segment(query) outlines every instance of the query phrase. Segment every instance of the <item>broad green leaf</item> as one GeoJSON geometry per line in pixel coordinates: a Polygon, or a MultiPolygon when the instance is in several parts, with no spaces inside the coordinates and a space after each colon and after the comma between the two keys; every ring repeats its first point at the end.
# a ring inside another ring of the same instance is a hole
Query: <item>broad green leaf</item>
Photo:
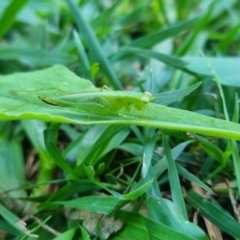
{"type": "Polygon", "coordinates": [[[94,87],[91,82],[80,78],[62,66],[55,66],[45,70],[28,73],[23,73],[0,77],[0,82],[2,87],[0,90],[1,95],[0,118],[2,120],[36,119],[54,122],[74,123],[85,124],[117,124],[146,126],[164,129],[193,132],[203,134],[227,138],[240,139],[240,128],[239,124],[210,117],[188,111],[176,109],[149,102],[152,98],[149,94],[123,91],[114,91],[99,89],[94,87]]]}
{"type": "MultiPolygon", "coordinates": [[[[207,57],[207,59],[215,71],[219,79],[220,83],[227,86],[240,87],[239,74],[240,76],[240,63],[238,58],[230,57],[207,57]]],[[[185,61],[189,64],[185,68],[190,71],[198,74],[207,75],[212,75],[205,61],[202,57],[192,57],[188,56],[190,57],[184,57],[181,59],[185,61]]]]}

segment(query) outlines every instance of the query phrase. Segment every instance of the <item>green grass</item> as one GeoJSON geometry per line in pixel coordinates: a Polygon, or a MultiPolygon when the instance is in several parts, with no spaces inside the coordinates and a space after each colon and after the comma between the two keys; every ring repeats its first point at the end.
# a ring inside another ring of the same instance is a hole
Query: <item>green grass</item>
{"type": "Polygon", "coordinates": [[[112,239],[184,239],[210,239],[210,235],[218,239],[240,239],[240,221],[237,204],[240,194],[240,171],[239,146],[240,134],[238,101],[240,68],[238,56],[240,51],[239,40],[239,1],[146,1],[78,1],[70,0],[62,1],[44,0],[20,1],[0,1],[0,85],[0,239],[112,239]]]}

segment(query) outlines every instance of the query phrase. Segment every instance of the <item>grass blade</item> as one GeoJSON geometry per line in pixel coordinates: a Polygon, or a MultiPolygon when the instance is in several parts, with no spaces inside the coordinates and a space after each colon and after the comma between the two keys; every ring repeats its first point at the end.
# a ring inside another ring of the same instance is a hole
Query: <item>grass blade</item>
{"type": "Polygon", "coordinates": [[[71,0],[66,0],[67,3],[72,13],[76,23],[78,27],[85,39],[94,56],[98,62],[99,62],[110,82],[114,87],[116,89],[122,89],[122,85],[113,69],[113,67],[106,56],[105,55],[103,50],[93,30],[90,25],[83,17],[77,5],[71,0]]]}
{"type": "Polygon", "coordinates": [[[2,16],[0,20],[0,38],[4,36],[6,33],[12,26],[14,24],[15,18],[17,15],[21,10],[28,2],[28,0],[24,0],[18,1],[20,0],[12,0],[11,2],[5,10],[3,15],[2,16]]]}
{"type": "Polygon", "coordinates": [[[186,198],[189,203],[195,208],[204,216],[217,226],[223,231],[235,238],[240,238],[240,225],[235,219],[231,217],[231,215],[218,205],[215,203],[209,201],[204,198],[200,195],[193,191],[188,192],[188,193],[186,198]]]}
{"type": "Polygon", "coordinates": [[[179,182],[178,172],[176,167],[175,162],[173,159],[170,148],[167,141],[166,136],[163,135],[163,144],[167,160],[168,164],[168,173],[169,181],[171,188],[171,190],[173,201],[179,209],[185,219],[188,220],[188,216],[186,208],[184,201],[183,195],[181,189],[180,180],[179,182]]]}
{"type": "Polygon", "coordinates": [[[89,62],[85,51],[78,33],[75,29],[73,32],[74,39],[78,50],[78,52],[79,58],[81,62],[83,70],[83,74],[85,78],[90,80],[93,81],[92,74],[91,76],[90,64],[89,62]]]}

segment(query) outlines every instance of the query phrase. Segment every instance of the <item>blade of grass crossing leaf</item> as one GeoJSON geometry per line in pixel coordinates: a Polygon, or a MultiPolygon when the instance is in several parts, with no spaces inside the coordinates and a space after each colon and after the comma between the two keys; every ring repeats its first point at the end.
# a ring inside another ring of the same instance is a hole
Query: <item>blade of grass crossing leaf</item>
{"type": "MultiPolygon", "coordinates": [[[[214,80],[216,83],[219,90],[220,96],[222,101],[224,113],[225,118],[227,121],[231,121],[230,120],[228,113],[226,102],[222,87],[219,79],[216,72],[215,71],[202,52],[200,52],[202,56],[206,62],[208,67],[210,70],[214,80]]],[[[231,142],[232,150],[233,161],[235,173],[237,181],[238,191],[239,197],[240,195],[240,157],[239,155],[237,146],[236,141],[231,139],[232,140],[228,140],[231,142]]]]}
{"type": "Polygon", "coordinates": [[[238,196],[240,196],[240,158],[237,144],[235,140],[228,140],[231,142],[232,150],[232,155],[234,167],[236,177],[237,181],[238,191],[238,196]]]}
{"type": "Polygon", "coordinates": [[[8,6],[5,10],[0,20],[0,38],[4,36],[6,33],[11,27],[12,26],[17,15],[26,4],[27,4],[28,0],[20,0],[22,1],[16,0],[12,0],[8,6]]]}
{"type": "Polygon", "coordinates": [[[188,192],[188,193],[186,198],[189,203],[195,208],[204,216],[223,231],[227,233],[233,237],[239,239],[240,237],[240,225],[235,219],[231,217],[231,215],[218,205],[216,203],[208,201],[208,200],[204,198],[200,195],[193,191],[188,192]]]}
{"type": "MultiPolygon", "coordinates": [[[[157,178],[167,169],[167,161],[166,156],[164,157],[154,165],[154,172],[157,178]]],[[[186,146],[187,146],[194,141],[193,140],[187,141],[181,143],[172,149],[171,152],[172,156],[174,160],[179,156],[186,146]]]]}
{"type": "MultiPolygon", "coordinates": [[[[239,196],[240,194],[240,183],[238,179],[240,178],[240,177],[237,176],[240,176],[240,160],[238,148],[236,141],[232,140],[230,142],[230,146],[232,146],[231,150],[232,150],[233,161],[235,170],[236,171],[235,173],[237,177],[237,186],[238,184],[239,196]]],[[[239,116],[239,107],[238,98],[236,94],[235,96],[235,104],[233,116],[233,120],[234,122],[238,122],[239,116]]]]}
{"type": "Polygon", "coordinates": [[[229,121],[229,117],[226,104],[225,98],[221,84],[216,72],[215,71],[213,67],[212,67],[210,63],[202,52],[200,51],[201,56],[202,56],[206,63],[208,68],[209,68],[210,71],[212,76],[213,76],[213,79],[216,83],[219,91],[223,106],[224,113],[225,119],[229,121]]]}
{"type": "Polygon", "coordinates": [[[72,14],[79,29],[79,31],[82,31],[82,33],[93,54],[96,59],[100,64],[102,66],[103,70],[111,83],[114,87],[116,89],[123,89],[122,85],[113,69],[113,67],[110,63],[103,50],[92,28],[88,22],[84,19],[77,5],[71,0],[66,0],[67,3],[72,14]]]}
{"type": "Polygon", "coordinates": [[[201,180],[191,173],[186,169],[179,164],[176,164],[178,172],[186,179],[188,179],[190,181],[195,183],[202,188],[208,192],[212,194],[214,194],[214,193],[211,188],[210,188],[203,182],[201,180]]]}
{"type": "Polygon", "coordinates": [[[93,81],[92,75],[91,74],[90,65],[85,51],[78,33],[74,28],[73,33],[74,38],[78,51],[78,53],[81,64],[83,70],[83,74],[85,78],[90,80],[93,81]]]}
{"type": "Polygon", "coordinates": [[[232,121],[238,123],[239,115],[239,104],[238,100],[239,102],[238,96],[239,95],[235,94],[235,100],[234,109],[232,121]]]}
{"type": "Polygon", "coordinates": [[[144,179],[149,169],[149,167],[152,163],[152,157],[155,145],[155,143],[158,138],[161,132],[155,133],[152,128],[145,128],[145,135],[147,135],[145,138],[144,149],[143,154],[142,171],[142,176],[144,179]]]}
{"type": "Polygon", "coordinates": [[[175,163],[172,156],[170,148],[168,144],[168,141],[165,135],[163,133],[163,144],[167,160],[168,164],[168,176],[171,189],[171,193],[172,195],[173,201],[179,209],[185,219],[188,220],[188,216],[182,192],[177,170],[175,163]]]}
{"type": "Polygon", "coordinates": [[[152,185],[147,189],[146,194],[148,196],[153,196],[158,198],[162,197],[157,180],[155,174],[153,170],[152,162],[152,158],[155,144],[160,132],[156,133],[154,129],[150,128],[145,128],[144,131],[143,146],[144,144],[143,155],[142,172],[143,180],[145,184],[149,182],[152,179],[154,179],[152,185]]]}

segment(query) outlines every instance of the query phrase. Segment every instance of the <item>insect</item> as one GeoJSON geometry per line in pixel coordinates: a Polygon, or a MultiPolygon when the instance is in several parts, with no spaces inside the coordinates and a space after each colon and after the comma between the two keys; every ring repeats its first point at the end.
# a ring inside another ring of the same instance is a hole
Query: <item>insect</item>
{"type": "Polygon", "coordinates": [[[105,114],[114,115],[131,114],[131,113],[135,114],[142,110],[146,107],[149,102],[153,102],[158,104],[167,105],[178,100],[194,91],[201,83],[197,83],[187,88],[181,89],[174,91],[161,93],[155,96],[148,92],[141,93],[137,92],[119,91],[109,91],[109,89],[105,87],[101,88],[91,92],[85,92],[73,93],[61,95],[54,97],[41,98],[44,103],[48,104],[53,105],[61,107],[71,107],[83,111],[91,112],[97,114],[103,115],[105,114]]]}
{"type": "Polygon", "coordinates": [[[85,92],[66,94],[53,97],[40,98],[44,103],[55,106],[61,107],[65,107],[74,108],[83,111],[91,112],[95,114],[105,114],[116,115],[120,114],[125,111],[130,113],[143,110],[146,106],[152,99],[151,94],[147,92],[143,93],[132,92],[122,91],[94,91],[90,92],[85,92]]]}

